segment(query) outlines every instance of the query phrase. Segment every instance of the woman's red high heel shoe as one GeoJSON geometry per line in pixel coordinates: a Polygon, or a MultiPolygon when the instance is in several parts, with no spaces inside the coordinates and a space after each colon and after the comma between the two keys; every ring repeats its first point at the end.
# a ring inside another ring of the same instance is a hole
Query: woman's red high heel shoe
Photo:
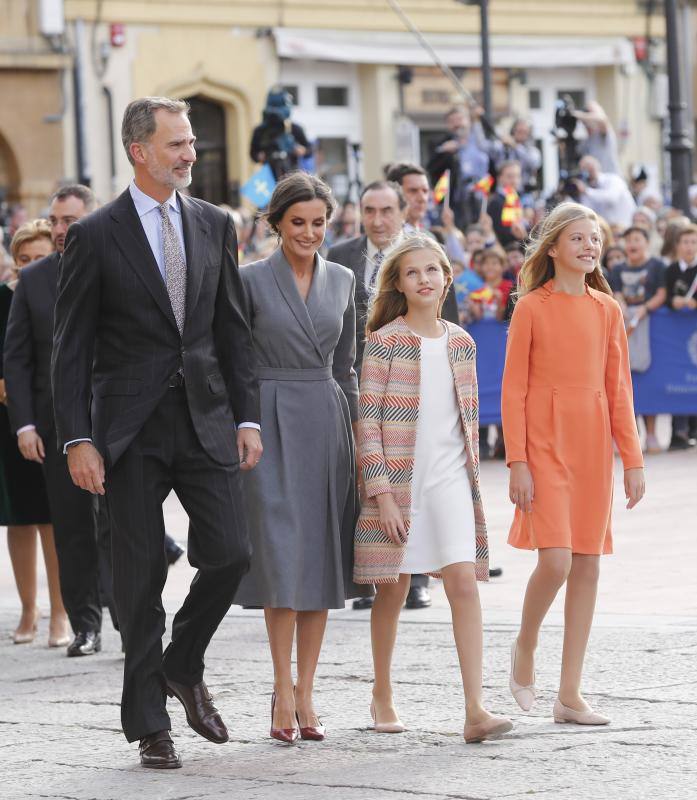
{"type": "Polygon", "coordinates": [[[273,724],[273,720],[276,698],[275,690],[272,694],[271,705],[271,720],[270,737],[282,742],[289,744],[293,744],[297,741],[299,734],[298,728],[274,728],[273,724]]]}
{"type": "Polygon", "coordinates": [[[296,717],[299,726],[300,736],[303,740],[321,741],[324,740],[326,729],[324,725],[320,724],[316,726],[308,726],[304,727],[300,726],[299,716],[296,711],[296,717]]]}

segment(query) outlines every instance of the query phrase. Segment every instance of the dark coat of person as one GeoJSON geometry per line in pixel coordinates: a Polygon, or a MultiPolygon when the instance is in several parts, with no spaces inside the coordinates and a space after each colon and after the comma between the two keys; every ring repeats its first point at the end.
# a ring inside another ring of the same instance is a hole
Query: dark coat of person
{"type": "Polygon", "coordinates": [[[54,312],[61,255],[56,252],[21,269],[10,312],[4,347],[4,365],[10,421],[13,432],[32,424],[44,443],[45,455],[43,466],[51,520],[53,524],[62,596],[74,633],[99,632],[102,618],[98,589],[98,555],[92,497],[73,484],[56,434],[51,381],[51,364],[53,345],[54,312]]]}
{"type": "Polygon", "coordinates": [[[254,358],[238,271],[231,268],[238,243],[231,218],[210,204],[180,194],[188,276],[184,337],[180,336],[166,289],[128,190],[112,202],[73,224],[68,231],[56,315],[53,379],[57,426],[60,443],[89,437],[112,465],[118,460],[167,391],[168,380],[181,369],[186,377],[185,389],[192,420],[201,445],[215,461],[226,465],[238,461],[235,437],[228,435],[236,422],[259,422],[258,389],[253,369],[254,358]]]}
{"type": "Polygon", "coordinates": [[[14,431],[33,424],[41,437],[45,439],[54,429],[54,417],[50,369],[53,344],[54,309],[56,299],[60,254],[55,252],[21,269],[8,321],[4,354],[6,382],[8,386],[8,408],[11,424],[14,431]]]}

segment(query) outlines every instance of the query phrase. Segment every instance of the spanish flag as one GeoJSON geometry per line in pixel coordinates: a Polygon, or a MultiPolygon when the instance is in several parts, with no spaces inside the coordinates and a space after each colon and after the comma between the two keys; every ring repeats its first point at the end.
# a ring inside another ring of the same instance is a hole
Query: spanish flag
{"type": "Polygon", "coordinates": [[[477,290],[470,292],[469,298],[472,300],[485,303],[490,303],[494,298],[494,292],[490,286],[485,284],[477,290]]]}
{"type": "Polygon", "coordinates": [[[504,203],[501,214],[501,223],[503,226],[510,227],[515,223],[521,222],[523,218],[523,213],[520,198],[514,187],[504,187],[503,191],[504,197],[504,203]]]}
{"type": "Polygon", "coordinates": [[[433,190],[434,198],[437,203],[440,203],[448,196],[450,188],[450,169],[445,170],[437,182],[433,190]]]}
{"type": "Polygon", "coordinates": [[[474,185],[474,190],[482,194],[487,198],[490,193],[494,183],[494,179],[491,175],[487,174],[474,185]]]}

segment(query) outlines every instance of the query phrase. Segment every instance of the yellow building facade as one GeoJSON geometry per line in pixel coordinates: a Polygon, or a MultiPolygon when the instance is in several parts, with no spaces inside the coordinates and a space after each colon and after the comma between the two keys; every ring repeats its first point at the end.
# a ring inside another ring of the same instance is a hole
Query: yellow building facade
{"type": "Polygon", "coordinates": [[[55,47],[41,32],[37,4],[28,0],[0,0],[0,137],[0,200],[6,207],[20,203],[26,206],[30,214],[35,215],[45,206],[47,197],[64,174],[66,144],[63,124],[65,107],[64,82],[66,71],[71,65],[70,57],[55,47]]]}
{"type": "MultiPolygon", "coordinates": [[[[293,116],[318,145],[318,170],[328,178],[341,198],[350,192],[356,181],[378,178],[383,165],[398,158],[423,159],[430,141],[443,130],[443,113],[459,96],[387,0],[110,0],[64,0],[65,44],[80,68],[79,97],[70,81],[65,97],[69,109],[78,104],[81,114],[66,114],[61,133],[66,142],[62,174],[88,178],[101,198],[110,198],[127,183],[131,171],[120,144],[120,118],[127,103],[137,95],[164,94],[191,99],[199,144],[200,191],[215,200],[234,199],[236,187],[256,169],[248,154],[251,132],[261,119],[268,88],[277,81],[290,89],[297,102],[293,116]]],[[[643,161],[657,174],[661,171],[661,89],[636,63],[634,37],[643,37],[647,21],[636,0],[489,0],[495,111],[501,125],[519,114],[530,118],[544,153],[545,186],[552,187],[557,175],[556,144],[550,134],[555,102],[562,93],[570,93],[580,104],[597,99],[606,109],[618,133],[623,167],[643,161]]],[[[475,94],[480,90],[479,8],[450,0],[400,0],[399,5],[440,56],[475,94]]],[[[653,36],[663,36],[661,16],[650,20],[653,36]]]]}

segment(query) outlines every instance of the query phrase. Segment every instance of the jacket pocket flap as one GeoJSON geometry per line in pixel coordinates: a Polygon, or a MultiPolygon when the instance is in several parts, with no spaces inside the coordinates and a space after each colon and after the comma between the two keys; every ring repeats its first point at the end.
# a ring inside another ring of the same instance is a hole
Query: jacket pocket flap
{"type": "Polygon", "coordinates": [[[101,397],[115,395],[131,396],[140,394],[141,390],[141,381],[138,379],[110,379],[102,382],[95,387],[95,394],[101,397]]]}
{"type": "Polygon", "coordinates": [[[217,373],[208,376],[208,383],[211,393],[216,394],[225,391],[226,387],[225,382],[221,374],[217,373]]]}

